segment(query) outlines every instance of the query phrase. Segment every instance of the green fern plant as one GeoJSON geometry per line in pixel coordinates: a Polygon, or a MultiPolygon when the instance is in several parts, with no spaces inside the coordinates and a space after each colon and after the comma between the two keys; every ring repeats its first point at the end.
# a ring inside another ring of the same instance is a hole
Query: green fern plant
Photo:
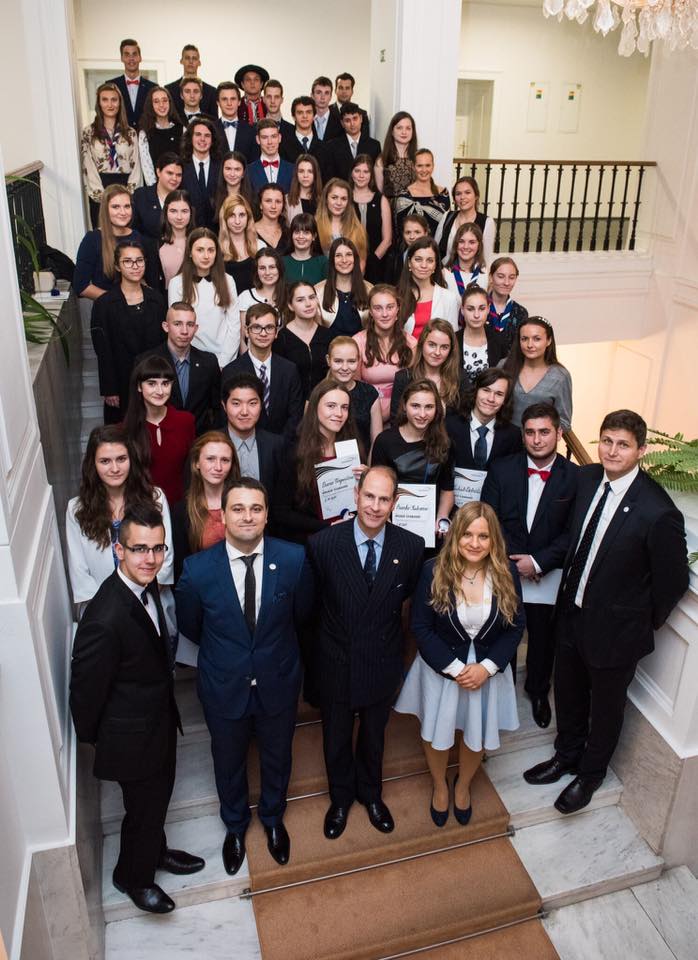
{"type": "Polygon", "coordinates": [[[647,441],[648,446],[663,448],[649,451],[643,458],[642,464],[647,473],[661,485],[670,490],[688,493],[698,493],[698,439],[686,440],[682,434],[678,433],[673,436],[654,429],[649,429],[647,441]]]}

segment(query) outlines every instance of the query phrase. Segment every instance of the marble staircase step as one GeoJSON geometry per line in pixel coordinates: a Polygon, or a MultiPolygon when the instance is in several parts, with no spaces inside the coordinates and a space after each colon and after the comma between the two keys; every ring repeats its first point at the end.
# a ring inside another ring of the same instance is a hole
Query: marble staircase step
{"type": "Polygon", "coordinates": [[[659,932],[677,960],[694,960],[698,953],[698,881],[686,865],[666,871],[659,879],[631,888],[634,896],[659,932]]]}
{"type": "Polygon", "coordinates": [[[661,874],[663,862],[640,836],[632,822],[618,806],[608,806],[570,817],[555,819],[518,830],[512,840],[513,845],[537,888],[546,911],[627,888],[636,884],[656,879],[661,874]]]}

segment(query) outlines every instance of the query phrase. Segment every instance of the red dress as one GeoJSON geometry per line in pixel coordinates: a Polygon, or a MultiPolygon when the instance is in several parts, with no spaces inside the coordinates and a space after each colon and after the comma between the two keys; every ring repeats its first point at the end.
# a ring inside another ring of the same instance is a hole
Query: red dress
{"type": "Polygon", "coordinates": [[[195,438],[195,418],[190,412],[178,410],[168,404],[165,418],[157,426],[146,420],[151,446],[151,461],[150,470],[152,483],[163,490],[170,506],[184,498],[184,467],[191,447],[195,438]]]}

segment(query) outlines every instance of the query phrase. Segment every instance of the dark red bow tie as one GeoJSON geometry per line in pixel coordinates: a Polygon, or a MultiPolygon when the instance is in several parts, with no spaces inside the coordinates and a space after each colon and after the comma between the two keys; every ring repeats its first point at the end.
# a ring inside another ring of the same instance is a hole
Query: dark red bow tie
{"type": "Polygon", "coordinates": [[[272,161],[264,160],[263,161],[263,167],[271,167],[278,168],[279,166],[279,160],[272,161]]]}
{"type": "Polygon", "coordinates": [[[533,468],[528,467],[528,475],[529,477],[537,473],[545,483],[550,476],[551,472],[550,470],[540,470],[533,468]]]}
{"type": "Polygon", "coordinates": [[[138,78],[136,79],[127,79],[126,81],[127,85],[139,85],[139,80],[138,78]]]}

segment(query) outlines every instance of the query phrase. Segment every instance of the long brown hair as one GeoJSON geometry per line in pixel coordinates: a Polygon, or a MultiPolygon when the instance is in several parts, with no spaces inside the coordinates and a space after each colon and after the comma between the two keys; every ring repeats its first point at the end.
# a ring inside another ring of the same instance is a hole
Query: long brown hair
{"type": "Polygon", "coordinates": [[[183,189],[177,189],[169,192],[165,200],[163,208],[160,245],[167,244],[172,244],[174,240],[174,236],[172,227],[168,220],[168,210],[170,205],[175,202],[184,202],[189,206],[190,212],[190,219],[185,230],[186,238],[196,227],[196,213],[189,192],[183,189]]]}
{"type": "Polygon", "coordinates": [[[129,384],[129,395],[124,424],[129,439],[136,451],[143,467],[149,474],[151,462],[151,442],[146,422],[147,408],[140,388],[142,383],[150,379],[161,379],[174,382],[176,375],[172,362],[165,357],[152,353],[138,362],[132,371],[129,384]]]}
{"type": "Polygon", "coordinates": [[[482,272],[486,266],[484,258],[484,243],[482,231],[476,223],[472,222],[460,225],[457,230],[454,238],[451,255],[445,266],[451,269],[459,266],[459,257],[457,249],[460,240],[464,235],[469,233],[473,235],[478,242],[478,248],[473,261],[473,266],[479,268],[482,272]]]}
{"type": "Polygon", "coordinates": [[[424,379],[410,382],[402,394],[395,421],[398,428],[408,422],[406,408],[408,400],[415,394],[419,392],[427,392],[433,396],[435,403],[435,415],[433,420],[426,428],[423,439],[426,457],[429,461],[441,464],[445,463],[448,457],[450,448],[450,440],[445,428],[445,416],[443,404],[436,385],[430,380],[424,379]]]}
{"type": "Polygon", "coordinates": [[[254,226],[254,217],[252,209],[245,197],[240,194],[233,194],[228,196],[223,200],[219,213],[219,242],[224,261],[238,261],[237,250],[232,240],[227,224],[227,220],[237,206],[243,206],[247,216],[247,224],[244,235],[248,257],[253,257],[257,251],[257,236],[254,226]]]}
{"type": "Polygon", "coordinates": [[[129,470],[124,489],[124,509],[128,510],[137,503],[144,503],[150,506],[157,505],[155,490],[149,482],[138,454],[122,425],[96,426],[90,433],[82,463],[81,478],[75,517],[82,533],[86,538],[105,550],[110,547],[112,517],[109,505],[107,489],[97,474],[96,459],[99,447],[104,444],[120,444],[126,449],[129,459],[129,470]]]}
{"type": "Polygon", "coordinates": [[[359,311],[367,309],[368,303],[368,291],[361,270],[359,253],[354,243],[346,237],[339,237],[332,242],[328,255],[328,273],[323,292],[322,307],[326,310],[331,310],[337,297],[337,272],[335,264],[335,255],[338,248],[344,246],[350,249],[354,257],[354,262],[351,277],[351,297],[353,306],[359,311]]]}
{"type": "Polygon", "coordinates": [[[193,552],[201,550],[204,530],[209,514],[205,495],[204,482],[201,476],[198,460],[204,447],[210,443],[220,443],[228,446],[231,454],[231,469],[225,481],[240,479],[240,468],[235,448],[228,435],[222,432],[211,430],[198,437],[190,449],[189,459],[191,479],[186,498],[186,508],[189,525],[189,544],[193,552]]]}
{"type": "Polygon", "coordinates": [[[366,332],[365,365],[369,367],[381,362],[393,363],[400,368],[408,368],[412,361],[413,352],[407,340],[404,329],[399,319],[400,298],[396,288],[388,284],[377,284],[372,287],[368,298],[369,312],[365,326],[366,332]],[[389,295],[395,300],[398,308],[391,339],[387,353],[383,353],[375,326],[375,322],[371,313],[371,305],[375,297],[380,294],[389,295]]]}
{"type": "Polygon", "coordinates": [[[131,195],[127,187],[121,184],[111,184],[105,188],[100,204],[98,218],[98,228],[101,234],[102,271],[110,280],[114,279],[114,254],[117,244],[125,237],[117,237],[114,233],[108,210],[109,201],[116,196],[124,194],[131,200],[131,195]]]}
{"type": "MultiPolygon", "coordinates": [[[[284,327],[294,320],[295,316],[292,309],[291,303],[297,289],[301,287],[308,287],[314,291],[315,289],[313,285],[307,281],[296,281],[289,285],[285,289],[285,298],[283,306],[282,323],[284,327]]],[[[317,326],[321,325],[321,319],[319,306],[319,302],[315,320],[317,326]]]]}
{"type": "Polygon", "coordinates": [[[457,407],[460,399],[460,361],[455,333],[451,325],[445,320],[438,318],[433,318],[424,327],[419,337],[410,369],[412,379],[416,381],[429,379],[427,372],[428,368],[423,355],[424,345],[431,334],[435,332],[448,336],[450,347],[450,352],[439,369],[440,381],[439,391],[443,402],[446,407],[457,407]]]}
{"type": "Polygon", "coordinates": [[[92,129],[91,137],[92,141],[104,139],[105,129],[104,118],[100,103],[100,93],[107,91],[116,93],[119,97],[120,109],[116,119],[115,130],[131,144],[135,138],[135,132],[129,126],[123,98],[119,89],[115,83],[109,81],[99,85],[96,92],[95,105],[95,116],[91,125],[92,129]]]}
{"type": "Polygon", "coordinates": [[[182,121],[177,111],[172,97],[170,93],[165,87],[159,86],[155,86],[149,90],[146,99],[139,124],[139,130],[143,131],[147,136],[153,129],[156,125],[157,120],[152,103],[153,95],[157,93],[164,93],[168,96],[169,106],[167,118],[168,122],[183,126],[182,121]]]}
{"type": "Polygon", "coordinates": [[[510,374],[515,384],[525,363],[525,359],[520,344],[520,335],[522,327],[530,325],[536,326],[544,330],[550,341],[544,353],[544,362],[549,366],[556,365],[561,366],[557,357],[554,331],[549,321],[541,316],[529,316],[524,320],[515,326],[511,350],[503,365],[503,369],[510,374]]]}
{"type": "Polygon", "coordinates": [[[182,301],[194,306],[197,299],[197,293],[194,278],[196,272],[191,255],[194,243],[200,239],[210,239],[215,243],[216,256],[210,271],[210,277],[215,291],[214,302],[219,306],[227,309],[231,304],[231,297],[229,289],[220,246],[214,233],[206,227],[198,227],[189,234],[181,270],[182,282],[182,301]]]}
{"type": "Polygon", "coordinates": [[[435,561],[430,603],[438,613],[447,613],[453,611],[463,596],[462,581],[466,563],[459,551],[459,542],[471,524],[478,518],[484,518],[488,525],[490,537],[490,553],[486,560],[487,571],[492,581],[492,591],[503,619],[510,626],[519,610],[520,601],[514,585],[503,535],[496,514],[489,504],[475,500],[466,504],[458,510],[454,517],[443,545],[435,561]]]}
{"type": "Polygon", "coordinates": [[[321,174],[318,163],[315,157],[307,153],[302,153],[296,159],[290,186],[287,197],[288,206],[291,207],[297,206],[301,200],[300,194],[301,188],[297,175],[300,162],[310,163],[314,172],[314,177],[313,184],[311,188],[311,196],[310,200],[315,203],[316,208],[319,203],[323,187],[321,174]]]}
{"type": "Polygon", "coordinates": [[[403,266],[398,286],[401,301],[400,318],[403,325],[415,311],[419,294],[419,289],[412,277],[410,269],[411,260],[418,251],[429,249],[435,254],[435,270],[431,277],[432,286],[438,285],[447,289],[447,284],[443,277],[440,255],[438,246],[431,236],[417,239],[409,248],[403,266]]]}
{"type": "Polygon", "coordinates": [[[332,390],[340,390],[346,394],[349,402],[349,415],[346,422],[335,438],[337,442],[354,438],[362,449],[358,433],[351,414],[351,393],[347,386],[331,378],[322,381],[315,386],[310,395],[304,416],[300,423],[296,455],[297,496],[300,502],[309,505],[314,504],[314,494],[317,488],[315,466],[324,459],[326,439],[321,432],[317,412],[320,400],[332,390]]]}
{"type": "Polygon", "coordinates": [[[368,239],[367,234],[356,213],[353,203],[352,186],[344,180],[339,178],[331,178],[324,188],[316,211],[316,221],[319,239],[323,251],[328,250],[332,242],[332,216],[327,206],[327,199],[329,192],[336,188],[340,188],[346,191],[348,200],[346,209],[341,219],[341,230],[342,236],[352,241],[357,249],[361,260],[365,260],[368,252],[368,239]]]}
{"type": "Polygon", "coordinates": [[[405,111],[399,111],[392,118],[388,126],[381,154],[382,164],[386,167],[393,163],[399,158],[392,134],[395,126],[404,119],[408,119],[412,123],[413,134],[412,138],[407,147],[407,158],[414,163],[416,157],[417,145],[418,141],[417,136],[416,124],[412,115],[405,111]]]}

